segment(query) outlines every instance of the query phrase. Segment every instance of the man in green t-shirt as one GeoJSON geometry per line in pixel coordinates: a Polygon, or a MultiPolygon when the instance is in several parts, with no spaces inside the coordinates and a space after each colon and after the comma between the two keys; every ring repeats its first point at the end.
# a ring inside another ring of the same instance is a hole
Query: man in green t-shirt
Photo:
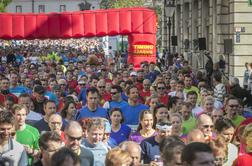
{"type": "Polygon", "coordinates": [[[39,149],[38,141],[40,136],[39,133],[39,131],[35,128],[25,123],[26,118],[28,111],[28,110],[26,106],[17,104],[18,105],[14,105],[13,110],[14,115],[15,119],[16,137],[16,141],[24,145],[26,151],[28,155],[28,159],[29,165],[31,165],[33,161],[33,158],[38,155],[39,149]]]}
{"type": "Polygon", "coordinates": [[[180,111],[182,115],[183,120],[182,125],[182,130],[183,134],[187,135],[190,131],[194,129],[196,125],[196,120],[192,115],[192,104],[188,102],[183,102],[185,103],[182,103],[181,111],[180,111]]]}
{"type": "Polygon", "coordinates": [[[229,97],[226,102],[225,110],[227,114],[226,116],[231,120],[236,127],[240,125],[241,122],[245,120],[245,118],[237,113],[240,111],[238,110],[239,106],[239,102],[237,98],[235,97],[229,97]]]}
{"type": "Polygon", "coordinates": [[[192,79],[190,75],[189,74],[184,76],[185,77],[184,82],[185,87],[184,88],[184,93],[186,93],[186,94],[191,91],[195,91],[197,94],[198,97],[199,95],[199,89],[196,87],[192,85],[192,79]]]}

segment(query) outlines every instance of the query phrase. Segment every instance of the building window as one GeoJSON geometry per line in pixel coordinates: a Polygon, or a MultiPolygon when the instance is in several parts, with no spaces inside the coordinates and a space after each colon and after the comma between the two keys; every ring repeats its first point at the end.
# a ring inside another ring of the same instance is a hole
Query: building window
{"type": "Polygon", "coordinates": [[[20,6],[16,6],[16,13],[22,13],[22,6],[18,5],[20,6]]]}
{"type": "Polygon", "coordinates": [[[45,5],[39,5],[38,8],[38,12],[40,13],[44,13],[45,11],[45,5]]]}
{"type": "Polygon", "coordinates": [[[60,5],[60,12],[65,12],[66,10],[66,5],[60,5]]]}

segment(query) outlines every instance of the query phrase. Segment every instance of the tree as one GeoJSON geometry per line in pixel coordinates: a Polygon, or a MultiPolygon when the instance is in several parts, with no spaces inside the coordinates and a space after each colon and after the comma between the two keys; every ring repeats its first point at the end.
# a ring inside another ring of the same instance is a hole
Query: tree
{"type": "Polygon", "coordinates": [[[144,0],[102,0],[101,5],[100,3],[101,8],[105,9],[114,8],[120,8],[135,7],[140,7],[144,6],[144,0]]]}
{"type": "Polygon", "coordinates": [[[6,6],[13,0],[0,0],[0,12],[5,12],[5,10],[6,6]]]}

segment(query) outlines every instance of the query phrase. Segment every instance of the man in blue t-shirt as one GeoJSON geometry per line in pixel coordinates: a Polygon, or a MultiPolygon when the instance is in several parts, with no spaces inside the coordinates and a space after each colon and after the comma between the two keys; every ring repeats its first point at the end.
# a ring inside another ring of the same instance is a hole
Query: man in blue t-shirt
{"type": "Polygon", "coordinates": [[[122,88],[118,85],[113,85],[111,88],[111,96],[112,100],[110,101],[105,102],[103,106],[103,108],[107,109],[109,111],[113,109],[114,108],[121,108],[129,104],[126,101],[122,100],[121,94],[122,92],[122,88]]]}
{"type": "Polygon", "coordinates": [[[97,89],[93,87],[92,87],[88,89],[86,93],[87,94],[86,99],[87,97],[87,105],[81,109],[80,109],[78,113],[77,112],[76,120],[79,120],[85,118],[90,118],[99,117],[106,118],[108,117],[107,110],[101,107],[99,107],[99,93],[97,89]]]}
{"type": "Polygon", "coordinates": [[[9,89],[10,93],[11,93],[18,97],[22,94],[27,93],[27,88],[23,86],[18,85],[18,80],[19,76],[18,73],[14,72],[12,72],[10,76],[10,84],[11,84],[9,89]]]}
{"type": "Polygon", "coordinates": [[[138,103],[139,99],[139,92],[137,88],[138,87],[133,86],[129,86],[126,90],[126,94],[127,94],[129,98],[128,101],[128,105],[122,107],[122,111],[125,119],[124,123],[128,125],[137,125],[139,122],[139,116],[140,112],[144,110],[148,109],[150,108],[146,105],[138,103]]]}

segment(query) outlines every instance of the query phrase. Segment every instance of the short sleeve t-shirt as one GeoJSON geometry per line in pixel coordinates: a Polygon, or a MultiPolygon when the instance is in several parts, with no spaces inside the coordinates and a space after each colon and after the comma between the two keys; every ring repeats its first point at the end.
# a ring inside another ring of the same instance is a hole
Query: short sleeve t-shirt
{"type": "MultiPolygon", "coordinates": [[[[137,131],[133,133],[132,133],[129,138],[130,141],[133,141],[139,144],[145,139],[148,137],[144,137],[140,134],[141,133],[137,131]]],[[[157,133],[158,132],[154,132],[152,136],[155,136],[157,133]]]]}
{"type": "MultiPolygon", "coordinates": [[[[27,145],[31,148],[34,149],[39,149],[38,141],[40,136],[39,131],[35,128],[27,124],[26,125],[24,130],[17,130],[16,133],[16,141],[20,143],[20,144],[27,145]]],[[[29,164],[31,164],[33,160],[33,157],[29,156],[28,155],[28,160],[29,164]]]]}
{"type": "Polygon", "coordinates": [[[96,107],[98,108],[94,111],[90,111],[88,107],[86,106],[77,113],[76,120],[78,120],[86,118],[96,118],[94,117],[108,118],[108,114],[106,109],[100,107],[96,107]]]}
{"type": "Polygon", "coordinates": [[[187,135],[190,131],[194,129],[196,125],[196,119],[193,117],[191,117],[187,120],[183,121],[182,126],[182,133],[187,135]]]}
{"type": "Polygon", "coordinates": [[[126,125],[122,124],[120,130],[116,132],[115,132],[112,130],[111,129],[110,137],[113,138],[114,141],[115,139],[116,145],[118,145],[122,142],[128,140],[129,136],[131,132],[131,128],[126,125]]]}
{"type": "Polygon", "coordinates": [[[140,112],[144,110],[148,109],[150,108],[146,105],[142,104],[139,104],[134,106],[128,105],[127,105],[123,107],[122,106],[122,111],[125,119],[124,124],[131,125],[138,125],[139,121],[139,116],[140,112]]]}
{"type": "Polygon", "coordinates": [[[142,143],[140,144],[142,151],[142,158],[144,162],[144,164],[149,164],[150,162],[155,160],[155,155],[160,155],[159,144],[159,143],[155,141],[155,136],[151,136],[153,137],[150,137],[142,141],[142,143]]]}
{"type": "Polygon", "coordinates": [[[44,132],[45,131],[50,131],[50,129],[48,123],[43,119],[45,118],[42,119],[34,124],[34,127],[38,129],[40,133],[44,132]]]}
{"type": "Polygon", "coordinates": [[[30,145],[28,146],[35,149],[39,149],[38,141],[40,136],[39,131],[35,128],[27,124],[25,125],[25,130],[17,130],[16,133],[16,138],[17,142],[18,142],[25,145],[30,145]]]}
{"type": "Polygon", "coordinates": [[[246,119],[242,116],[238,115],[234,118],[232,119],[231,120],[236,127],[240,125],[241,122],[245,120],[246,119]]]}

